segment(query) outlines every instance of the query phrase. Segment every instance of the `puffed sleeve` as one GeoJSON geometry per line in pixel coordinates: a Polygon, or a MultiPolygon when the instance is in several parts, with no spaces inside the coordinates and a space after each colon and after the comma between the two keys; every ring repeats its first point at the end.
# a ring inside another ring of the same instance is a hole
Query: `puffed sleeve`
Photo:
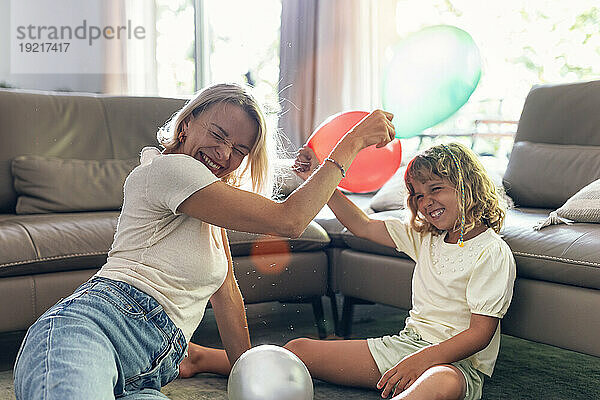
{"type": "Polygon", "coordinates": [[[192,157],[181,154],[173,154],[160,156],[153,160],[149,168],[151,168],[147,176],[146,189],[146,198],[150,207],[157,209],[167,209],[178,215],[177,209],[182,202],[197,191],[219,180],[205,165],[192,157]]]}
{"type": "Polygon", "coordinates": [[[516,268],[514,259],[509,246],[498,237],[498,241],[491,244],[482,250],[467,284],[466,293],[467,303],[472,313],[502,318],[505,314],[510,304],[512,298],[514,282],[516,275],[516,268]]]}
{"type": "Polygon", "coordinates": [[[384,219],[385,226],[395,245],[397,250],[406,254],[412,259],[416,261],[418,257],[418,252],[422,239],[422,235],[411,228],[410,223],[401,220],[396,218],[384,219]]]}

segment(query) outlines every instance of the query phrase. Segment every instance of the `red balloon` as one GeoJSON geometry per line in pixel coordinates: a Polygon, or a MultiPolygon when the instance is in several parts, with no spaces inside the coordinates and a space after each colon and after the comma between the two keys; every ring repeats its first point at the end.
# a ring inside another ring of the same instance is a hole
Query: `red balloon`
{"type": "MultiPolygon", "coordinates": [[[[378,190],[396,172],[400,165],[402,157],[401,143],[397,139],[380,148],[376,148],[374,144],[360,151],[346,172],[346,177],[340,181],[339,187],[348,191],[356,193],[364,193],[378,190]]],[[[343,136],[369,114],[363,111],[350,111],[333,115],[326,119],[313,133],[308,141],[308,145],[315,153],[320,162],[327,158],[331,151],[343,136]]]]}

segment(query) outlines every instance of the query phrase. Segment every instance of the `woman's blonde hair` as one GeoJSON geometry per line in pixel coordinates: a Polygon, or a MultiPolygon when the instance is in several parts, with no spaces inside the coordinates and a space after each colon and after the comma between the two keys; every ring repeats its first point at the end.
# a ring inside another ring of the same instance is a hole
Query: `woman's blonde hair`
{"type": "Polygon", "coordinates": [[[270,197],[272,189],[272,168],[270,164],[271,157],[275,155],[275,146],[268,134],[264,117],[261,108],[248,87],[233,83],[221,83],[209,86],[201,90],[188,102],[158,131],[157,136],[159,142],[168,153],[174,150],[179,146],[178,136],[182,129],[182,122],[191,115],[195,117],[212,106],[218,104],[229,103],[240,107],[256,122],[258,131],[256,141],[240,167],[223,177],[222,181],[237,187],[247,184],[247,171],[250,170],[250,175],[252,190],[270,197]]]}
{"type": "MultiPolygon", "coordinates": [[[[458,143],[434,146],[419,154],[411,160],[407,167],[405,175],[405,182],[408,192],[407,204],[412,213],[410,222],[412,227],[419,232],[431,232],[438,234],[443,233],[426,220],[419,212],[414,188],[412,184],[415,180],[421,182],[437,177],[447,180],[456,189],[459,212],[464,212],[465,220],[464,232],[466,233],[475,227],[476,222],[481,222],[498,233],[503,225],[505,216],[506,204],[502,195],[491,179],[473,151],[458,143]],[[461,179],[464,183],[464,205],[460,191],[461,179]]],[[[455,230],[460,226],[460,219],[455,224],[455,230]]]]}

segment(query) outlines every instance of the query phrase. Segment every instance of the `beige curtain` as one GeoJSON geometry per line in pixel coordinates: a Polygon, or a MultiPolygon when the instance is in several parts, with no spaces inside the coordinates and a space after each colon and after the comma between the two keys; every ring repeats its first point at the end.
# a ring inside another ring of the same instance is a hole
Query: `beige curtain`
{"type": "Polygon", "coordinates": [[[280,68],[280,96],[282,100],[283,112],[279,126],[289,138],[294,150],[302,145],[318,125],[330,115],[347,110],[370,110],[381,107],[380,83],[384,72],[385,50],[395,37],[395,0],[329,0],[325,1],[285,0],[282,4],[280,68]]]}
{"type": "MultiPolygon", "coordinates": [[[[126,46],[115,46],[113,42],[111,45],[104,47],[105,54],[104,61],[104,71],[126,71],[127,69],[126,59],[127,61],[126,46]]],[[[127,77],[126,73],[107,72],[104,75],[103,93],[109,94],[120,95],[127,93],[127,77]]],[[[103,13],[104,21],[113,25],[121,25],[126,22],[125,9],[125,5],[123,1],[111,1],[104,3],[103,13]]]]}
{"type": "Polygon", "coordinates": [[[156,51],[156,6],[154,0],[113,0],[105,3],[104,14],[107,25],[116,25],[127,26],[129,20],[132,26],[142,26],[145,30],[144,39],[134,40],[111,40],[105,48],[105,68],[104,93],[119,95],[134,95],[145,96],[158,94],[156,51]],[[120,71],[117,73],[110,72],[115,70],[120,71]]]}
{"type": "Polygon", "coordinates": [[[282,5],[280,50],[280,65],[279,96],[282,109],[279,120],[279,127],[290,140],[291,150],[299,148],[303,143],[312,129],[314,120],[315,92],[315,79],[317,8],[318,0],[283,0],[282,5]]]}

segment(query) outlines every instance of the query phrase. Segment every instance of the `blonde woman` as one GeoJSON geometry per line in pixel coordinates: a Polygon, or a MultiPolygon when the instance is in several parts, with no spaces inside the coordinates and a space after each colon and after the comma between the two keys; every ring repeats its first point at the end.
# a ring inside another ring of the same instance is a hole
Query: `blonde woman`
{"type": "Polygon", "coordinates": [[[202,318],[208,301],[213,307],[228,360],[232,365],[250,345],[243,302],[232,271],[232,262],[225,229],[297,237],[326,203],[359,150],[373,144],[384,145],[395,137],[391,114],[376,110],[350,131],[332,151],[327,162],[283,202],[277,202],[257,194],[269,192],[269,141],[262,113],[255,100],[243,86],[220,83],[202,90],[175,115],[158,137],[165,150],[143,148],[141,162],[125,180],[124,201],[113,243],[106,263],[94,277],[48,310],[28,330],[15,363],[15,391],[17,399],[140,399],[165,398],[159,389],[176,378],[193,332],[202,318]],[[252,182],[253,192],[238,188],[245,181],[252,182]]]}

